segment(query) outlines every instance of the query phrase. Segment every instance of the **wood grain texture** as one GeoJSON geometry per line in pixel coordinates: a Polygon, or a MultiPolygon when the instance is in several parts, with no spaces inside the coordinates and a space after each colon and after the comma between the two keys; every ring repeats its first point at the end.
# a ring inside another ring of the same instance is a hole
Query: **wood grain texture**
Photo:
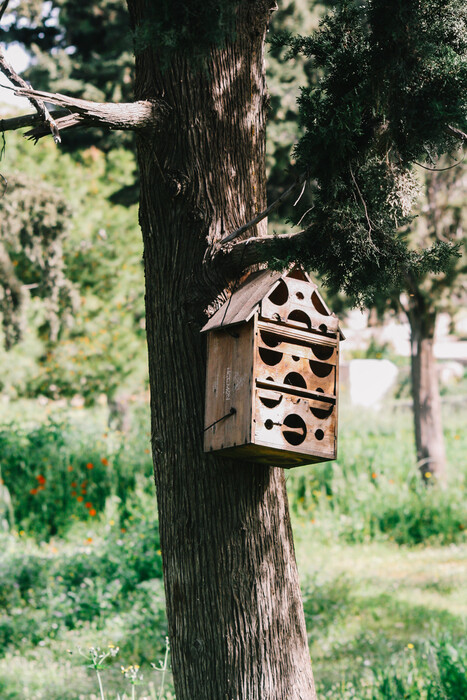
{"type": "MultiPolygon", "coordinates": [[[[203,310],[221,294],[227,295],[216,270],[206,271],[203,261],[208,247],[265,209],[265,114],[266,96],[263,57],[264,38],[273,3],[241,0],[238,5],[236,39],[210,55],[206,70],[194,71],[184,56],[177,55],[165,71],[161,70],[157,47],[151,46],[136,56],[136,100],[164,100],[171,112],[164,133],[148,130],[137,135],[141,182],[140,220],[143,233],[152,425],[152,442],[172,660],[177,700],[314,700],[315,695],[284,480],[283,470],[203,452],[206,335],[198,332],[207,321],[203,310]]],[[[128,0],[134,31],[147,20],[147,3],[142,0],[128,0]]],[[[252,229],[253,234],[266,233],[265,220],[252,229]]]]}

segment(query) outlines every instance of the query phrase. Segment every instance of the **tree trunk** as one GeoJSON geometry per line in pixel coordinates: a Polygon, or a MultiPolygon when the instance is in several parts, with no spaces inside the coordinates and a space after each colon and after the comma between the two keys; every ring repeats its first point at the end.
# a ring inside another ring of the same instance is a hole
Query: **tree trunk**
{"type": "MultiPolygon", "coordinates": [[[[311,700],[315,697],[283,471],[203,454],[205,339],[199,332],[206,318],[204,310],[226,286],[215,274],[203,274],[203,257],[209,245],[250,219],[265,206],[265,95],[263,43],[272,3],[247,1],[239,3],[235,42],[212,51],[207,68],[192,72],[187,61],[178,55],[164,72],[154,51],[147,49],[136,57],[136,99],[164,99],[172,113],[163,133],[148,130],[137,138],[141,186],[140,221],[143,232],[152,424],[152,439],[172,660],[177,700],[311,700]]],[[[144,0],[128,1],[133,26],[144,21],[144,0]]],[[[265,230],[262,221],[255,233],[265,230]]]]}
{"type": "Polygon", "coordinates": [[[408,315],[411,331],[411,364],[414,422],[418,466],[424,480],[428,481],[432,476],[439,482],[444,483],[446,475],[446,463],[440,399],[437,369],[434,354],[434,338],[436,318],[436,311],[427,310],[425,300],[422,293],[418,291],[410,299],[410,306],[408,315]]]}

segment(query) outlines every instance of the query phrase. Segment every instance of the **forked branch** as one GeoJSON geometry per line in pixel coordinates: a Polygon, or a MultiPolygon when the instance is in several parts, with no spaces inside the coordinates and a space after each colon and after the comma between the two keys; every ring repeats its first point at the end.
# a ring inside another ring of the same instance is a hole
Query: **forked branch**
{"type": "MultiPolygon", "coordinates": [[[[125,130],[139,129],[149,125],[153,125],[162,119],[168,112],[168,107],[163,102],[141,101],[130,103],[99,103],[71,97],[58,93],[51,93],[35,90],[28,86],[14,89],[16,95],[33,100],[38,100],[53,104],[70,111],[68,113],[61,111],[54,121],[57,131],[76,126],[105,126],[112,129],[125,130]]],[[[37,115],[32,114],[1,121],[1,130],[12,130],[26,126],[34,127],[25,135],[36,140],[46,135],[48,131],[43,122],[37,115]]]]}

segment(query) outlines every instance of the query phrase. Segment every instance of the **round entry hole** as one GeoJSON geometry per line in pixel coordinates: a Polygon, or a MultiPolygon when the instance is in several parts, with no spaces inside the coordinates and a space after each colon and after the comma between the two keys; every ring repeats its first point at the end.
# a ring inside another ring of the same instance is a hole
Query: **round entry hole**
{"type": "Polygon", "coordinates": [[[282,279],[274,290],[269,297],[269,301],[273,303],[274,305],[281,306],[287,302],[289,294],[288,288],[285,282],[282,279]]]}
{"type": "Polygon", "coordinates": [[[259,353],[261,358],[264,363],[270,366],[277,365],[281,361],[282,357],[282,353],[272,350],[263,348],[259,348],[259,353]]]}
{"type": "Polygon", "coordinates": [[[273,428],[274,424],[272,420],[270,419],[269,419],[265,421],[264,425],[267,430],[271,430],[273,428]]]}
{"type": "Polygon", "coordinates": [[[260,332],[261,339],[267,346],[272,348],[276,347],[281,344],[282,340],[281,337],[273,333],[265,331],[260,332]]]}
{"type": "Polygon", "coordinates": [[[288,320],[293,322],[294,324],[299,325],[305,327],[310,331],[312,326],[311,321],[308,315],[304,312],[298,309],[294,309],[288,316],[288,320]]]}
{"type": "Polygon", "coordinates": [[[319,429],[315,431],[315,436],[317,440],[321,440],[324,438],[324,434],[323,430],[319,429]]]}
{"type": "Polygon", "coordinates": [[[282,427],[282,432],[285,440],[290,444],[294,446],[300,445],[306,439],[307,429],[304,420],[299,416],[295,414],[290,414],[285,417],[282,427]]]}
{"type": "Polygon", "coordinates": [[[302,388],[307,388],[306,382],[303,376],[296,372],[292,372],[287,374],[284,380],[284,384],[286,384],[302,388]]]}

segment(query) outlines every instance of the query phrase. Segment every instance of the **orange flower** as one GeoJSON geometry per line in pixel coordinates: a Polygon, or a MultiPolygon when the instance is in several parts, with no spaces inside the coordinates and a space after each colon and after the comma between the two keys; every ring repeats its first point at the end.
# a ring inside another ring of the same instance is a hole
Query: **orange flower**
{"type": "Polygon", "coordinates": [[[87,493],[86,488],[82,488],[81,491],[82,494],[85,495],[87,493]]]}
{"type": "Polygon", "coordinates": [[[77,499],[78,502],[82,502],[84,500],[83,497],[84,496],[78,496],[77,499]]]}
{"type": "Polygon", "coordinates": [[[76,491],[72,491],[71,493],[72,497],[76,497],[77,495],[76,491]]]}
{"type": "Polygon", "coordinates": [[[93,508],[92,507],[89,511],[89,515],[92,517],[94,517],[96,514],[96,510],[93,508]]]}
{"type": "Polygon", "coordinates": [[[86,543],[90,543],[89,544],[93,542],[93,538],[89,537],[86,539],[86,543]]]}
{"type": "Polygon", "coordinates": [[[86,502],[85,505],[85,507],[89,509],[92,508],[92,504],[90,502],[86,502]]]}
{"type": "Polygon", "coordinates": [[[151,451],[147,448],[143,451],[147,454],[151,453],[149,452],[151,451]]]}
{"type": "Polygon", "coordinates": [[[77,486],[77,482],[73,481],[75,482],[71,482],[71,486],[72,488],[76,488],[77,486]]]}
{"type": "Polygon", "coordinates": [[[39,474],[36,478],[40,485],[41,484],[45,484],[46,481],[45,477],[41,474],[39,474]]]}
{"type": "Polygon", "coordinates": [[[101,459],[101,461],[102,465],[107,466],[109,465],[109,463],[108,459],[104,457],[104,458],[101,459]]]}
{"type": "Polygon", "coordinates": [[[39,491],[44,490],[45,486],[42,484],[40,485],[39,485],[38,489],[39,491]]]}
{"type": "Polygon", "coordinates": [[[90,463],[90,462],[86,464],[86,468],[89,470],[92,470],[94,467],[93,463],[90,463]]]}
{"type": "Polygon", "coordinates": [[[73,471],[73,467],[70,465],[68,465],[67,469],[69,472],[73,471]]]}
{"type": "Polygon", "coordinates": [[[81,484],[81,488],[85,488],[87,483],[87,480],[84,480],[81,484]]]}
{"type": "Polygon", "coordinates": [[[371,475],[372,480],[373,479],[376,479],[377,477],[377,475],[374,471],[371,475]]]}
{"type": "Polygon", "coordinates": [[[126,531],[126,528],[123,528],[122,526],[121,531],[123,533],[127,532],[126,531]]]}
{"type": "Polygon", "coordinates": [[[36,495],[38,493],[38,489],[36,488],[34,488],[30,490],[30,494],[32,495],[36,495]]]}

